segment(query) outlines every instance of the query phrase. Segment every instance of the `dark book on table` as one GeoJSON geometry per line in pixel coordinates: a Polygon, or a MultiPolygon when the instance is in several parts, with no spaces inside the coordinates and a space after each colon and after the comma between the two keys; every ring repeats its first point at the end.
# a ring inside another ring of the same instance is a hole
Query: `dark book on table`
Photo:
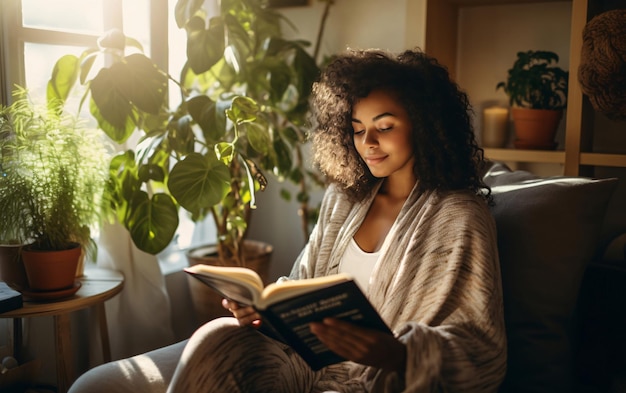
{"type": "Polygon", "coordinates": [[[200,264],[185,268],[186,272],[212,288],[224,297],[243,305],[253,306],[263,318],[263,329],[270,329],[269,335],[282,341],[291,346],[308,364],[314,370],[346,360],[331,351],[312,334],[308,323],[320,321],[327,317],[345,320],[358,325],[392,334],[388,327],[352,278],[345,273],[310,279],[285,281],[269,284],[266,288],[257,273],[248,268],[205,265],[200,264]]]}
{"type": "Polygon", "coordinates": [[[8,286],[5,282],[0,281],[0,313],[6,312],[21,308],[23,305],[23,301],[22,294],[8,286]]]}

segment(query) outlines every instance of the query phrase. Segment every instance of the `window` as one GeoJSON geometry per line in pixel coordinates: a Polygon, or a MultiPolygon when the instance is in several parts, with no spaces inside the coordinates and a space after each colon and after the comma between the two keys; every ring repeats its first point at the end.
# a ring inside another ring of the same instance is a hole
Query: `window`
{"type": "Polygon", "coordinates": [[[35,100],[45,100],[46,84],[56,60],[65,54],[79,55],[85,48],[95,46],[99,37],[108,30],[115,28],[122,30],[127,35],[141,42],[147,55],[154,59],[163,69],[168,70],[168,47],[161,45],[150,46],[152,42],[168,42],[167,16],[169,9],[173,10],[176,0],[1,0],[0,9],[2,21],[2,73],[0,77],[1,97],[4,104],[8,103],[15,83],[26,87],[35,100]]]}
{"type": "MultiPolygon", "coordinates": [[[[45,102],[47,83],[56,61],[63,55],[70,54],[78,56],[87,48],[95,46],[99,37],[105,32],[116,27],[142,44],[144,51],[161,68],[178,78],[186,59],[186,32],[178,28],[173,16],[177,0],[0,0],[0,104],[10,104],[14,84],[26,87],[33,99],[39,102],[45,102]]],[[[186,247],[193,243],[193,238],[214,230],[213,226],[204,224],[197,227],[182,213],[181,224],[173,249],[163,253],[159,258],[180,260],[180,256],[173,252],[179,247],[186,247]]],[[[208,12],[216,12],[217,2],[213,0],[205,0],[208,12]]],[[[177,94],[171,94],[170,99],[173,106],[179,104],[177,94]]],[[[171,82],[169,91],[176,92],[178,88],[171,82]]],[[[82,92],[76,92],[75,102],[79,102],[82,92]]],[[[83,114],[88,110],[87,105],[83,105],[83,114]]]]}

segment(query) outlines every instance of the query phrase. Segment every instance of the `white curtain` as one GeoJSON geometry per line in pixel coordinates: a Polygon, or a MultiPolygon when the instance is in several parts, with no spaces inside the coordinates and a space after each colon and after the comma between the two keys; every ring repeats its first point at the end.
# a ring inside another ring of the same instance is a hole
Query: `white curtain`
{"type": "Polygon", "coordinates": [[[116,270],[124,275],[124,287],[121,293],[106,302],[106,311],[111,347],[111,354],[113,359],[125,358],[173,343],[175,339],[171,318],[170,303],[161,269],[156,256],[138,250],[133,243],[127,230],[121,224],[104,224],[98,244],[98,254],[97,263],[98,267],[116,270]]]}

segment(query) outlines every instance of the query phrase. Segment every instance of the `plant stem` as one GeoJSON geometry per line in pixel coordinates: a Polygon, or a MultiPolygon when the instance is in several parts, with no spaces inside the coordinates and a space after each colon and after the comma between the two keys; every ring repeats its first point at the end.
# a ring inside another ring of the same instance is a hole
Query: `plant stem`
{"type": "Polygon", "coordinates": [[[329,15],[330,7],[334,4],[334,0],[320,0],[326,2],[324,10],[320,23],[320,25],[317,36],[316,43],[314,50],[313,59],[317,62],[324,30],[325,30],[325,26],[327,19],[329,15]]]}

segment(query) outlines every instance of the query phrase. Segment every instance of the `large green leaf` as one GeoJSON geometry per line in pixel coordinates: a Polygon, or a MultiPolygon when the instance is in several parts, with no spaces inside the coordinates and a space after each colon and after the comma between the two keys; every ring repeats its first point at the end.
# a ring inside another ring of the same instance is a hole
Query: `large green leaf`
{"type": "Polygon", "coordinates": [[[271,151],[272,145],[272,140],[267,127],[262,125],[258,123],[253,122],[244,124],[245,130],[249,144],[254,150],[263,155],[267,155],[274,152],[271,151]]]}
{"type": "Polygon", "coordinates": [[[195,135],[191,123],[192,119],[190,115],[186,115],[181,117],[172,119],[168,125],[167,141],[171,150],[175,151],[179,155],[184,156],[194,151],[195,147],[195,135]]]}
{"type": "Polygon", "coordinates": [[[129,126],[131,123],[136,126],[137,122],[133,112],[135,106],[142,111],[153,114],[157,114],[165,102],[166,92],[166,77],[158,71],[152,62],[143,55],[135,54],[126,57],[126,62],[113,64],[110,68],[102,68],[90,84],[92,100],[97,110],[92,108],[91,112],[98,119],[100,127],[104,129],[108,136],[118,143],[126,140],[132,131],[129,126]]]}
{"type": "Polygon", "coordinates": [[[80,83],[85,84],[87,80],[92,68],[99,53],[96,49],[89,49],[85,51],[81,54],[80,71],[80,83]]]}
{"type": "Polygon", "coordinates": [[[110,161],[109,168],[110,177],[115,180],[118,185],[115,190],[120,193],[119,197],[128,200],[132,199],[132,195],[138,190],[137,171],[137,167],[135,159],[135,154],[131,149],[114,156],[110,161]]]}
{"type": "Polygon", "coordinates": [[[147,182],[152,180],[159,182],[164,182],[165,176],[163,169],[160,165],[152,164],[146,164],[140,166],[138,172],[138,179],[142,182],[147,182]]]}
{"type": "Polygon", "coordinates": [[[205,156],[196,152],[189,155],[173,167],[168,182],[168,187],[171,193],[181,206],[192,213],[200,211],[211,207],[219,203],[228,192],[230,188],[230,175],[229,168],[216,158],[213,152],[209,151],[205,156]]]}
{"type": "Polygon", "coordinates": [[[167,92],[167,78],[156,66],[150,59],[143,55],[139,54],[133,54],[126,57],[125,62],[116,64],[111,68],[116,78],[116,84],[118,88],[124,95],[129,100],[140,110],[152,114],[158,114],[160,110],[166,103],[165,101],[167,92]]]}
{"type": "Polygon", "coordinates": [[[62,102],[66,101],[72,88],[76,82],[80,71],[79,60],[75,55],[65,55],[56,62],[53,69],[51,78],[48,82],[47,89],[47,98],[48,102],[52,102],[58,100],[62,102]]]}
{"type": "Polygon", "coordinates": [[[245,21],[241,21],[238,18],[231,14],[225,14],[223,17],[223,22],[228,32],[227,38],[228,40],[226,46],[231,48],[231,51],[237,54],[239,62],[237,66],[240,70],[243,66],[242,59],[245,59],[250,56],[254,47],[254,41],[250,39],[256,37],[250,30],[250,24],[245,21]]]}
{"type": "Polygon", "coordinates": [[[90,111],[98,123],[99,128],[101,128],[109,138],[118,143],[123,143],[131,136],[135,128],[135,120],[133,116],[132,108],[123,104],[123,101],[120,101],[120,107],[119,111],[126,116],[114,116],[113,120],[118,124],[113,124],[101,113],[100,108],[95,102],[92,95],[90,102],[90,111]]]}
{"type": "Polygon", "coordinates": [[[188,22],[201,8],[205,0],[178,0],[175,7],[175,19],[178,27],[182,29],[186,26],[188,22]]]}
{"type": "Polygon", "coordinates": [[[150,254],[157,254],[170,244],[177,229],[179,221],[177,208],[174,202],[170,196],[162,193],[156,194],[149,198],[147,193],[140,191],[135,194],[132,203],[132,214],[126,225],[131,235],[132,240],[139,249],[150,254]]]}
{"type": "Polygon", "coordinates": [[[195,74],[201,74],[209,70],[215,63],[222,58],[224,51],[224,31],[221,18],[211,18],[208,29],[188,29],[187,44],[187,51],[188,65],[195,74]]]}
{"type": "Polygon", "coordinates": [[[121,129],[125,126],[127,118],[132,114],[132,105],[118,87],[120,77],[125,80],[128,79],[128,75],[121,71],[120,68],[125,69],[125,65],[114,64],[111,68],[104,68],[99,71],[97,75],[92,81],[90,86],[93,100],[103,118],[113,126],[121,129]]]}
{"type": "Polygon", "coordinates": [[[225,123],[222,116],[222,120],[221,122],[216,110],[216,103],[207,96],[201,95],[192,98],[187,102],[188,110],[195,123],[199,125],[202,130],[208,144],[213,144],[222,139],[225,133],[225,123]]]}

